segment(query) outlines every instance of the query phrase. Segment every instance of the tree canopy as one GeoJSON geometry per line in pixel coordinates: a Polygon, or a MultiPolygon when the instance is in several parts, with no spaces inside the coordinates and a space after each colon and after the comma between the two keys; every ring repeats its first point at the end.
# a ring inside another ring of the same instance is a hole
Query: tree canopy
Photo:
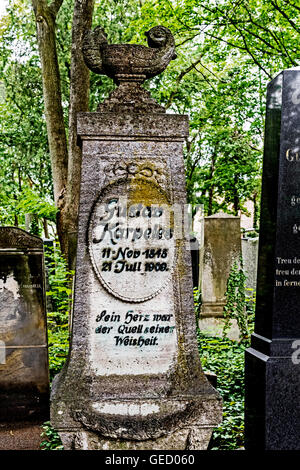
{"type": "MultiPolygon", "coordinates": [[[[145,43],[145,31],[160,23],[170,28],[175,37],[178,56],[161,76],[148,81],[145,85],[168,112],[186,114],[190,116],[190,133],[185,152],[187,186],[189,203],[204,203],[205,213],[209,215],[221,210],[237,214],[244,209],[245,200],[253,200],[258,208],[262,156],[266,85],[281,69],[297,66],[299,62],[300,8],[295,0],[148,0],[94,0],[93,5],[93,26],[102,25],[107,32],[109,42],[128,42],[145,43]]],[[[48,8],[55,6],[54,32],[58,66],[63,131],[70,145],[66,159],[65,182],[60,186],[61,195],[55,194],[55,167],[58,163],[53,159],[49,129],[45,112],[45,72],[42,67],[40,45],[38,41],[37,20],[33,7],[36,2],[28,0],[9,0],[7,10],[0,20],[0,105],[2,117],[0,127],[0,223],[24,226],[26,213],[32,213],[42,221],[54,221],[62,207],[57,201],[65,196],[61,186],[71,184],[70,174],[72,166],[70,143],[73,136],[69,118],[77,98],[74,88],[74,59],[76,9],[80,3],[75,0],[48,1],[39,2],[48,8]]],[[[89,109],[95,111],[98,103],[115,87],[109,77],[90,74],[89,109]]],[[[86,11],[79,11],[78,15],[87,15],[86,11]]],[[[75,164],[81,164],[79,156],[75,164]]]]}

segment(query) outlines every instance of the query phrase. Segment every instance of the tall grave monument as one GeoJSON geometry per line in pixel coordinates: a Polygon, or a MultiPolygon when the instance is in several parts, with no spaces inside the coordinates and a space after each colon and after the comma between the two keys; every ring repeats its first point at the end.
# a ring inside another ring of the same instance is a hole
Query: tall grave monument
{"type": "Polygon", "coordinates": [[[83,154],[80,196],[78,237],[71,352],[67,364],[53,385],[51,416],[52,425],[60,432],[65,449],[206,449],[213,429],[221,420],[221,399],[207,380],[201,368],[196,341],[189,231],[185,239],[182,211],[186,200],[182,145],[188,134],[188,116],[166,115],[164,110],[141,85],[145,79],[161,73],[175,56],[174,38],[167,28],[157,26],[147,33],[149,47],[134,45],[108,45],[103,29],[97,28],[85,37],[83,51],[86,63],[93,71],[113,78],[118,87],[95,113],[78,113],[78,132],[83,154]]]}
{"type": "Polygon", "coordinates": [[[300,68],[284,70],[268,85],[266,119],[260,231],[255,331],[252,337],[251,348],[246,351],[246,410],[245,421],[247,449],[285,450],[289,449],[300,450],[300,283],[300,68]]]}

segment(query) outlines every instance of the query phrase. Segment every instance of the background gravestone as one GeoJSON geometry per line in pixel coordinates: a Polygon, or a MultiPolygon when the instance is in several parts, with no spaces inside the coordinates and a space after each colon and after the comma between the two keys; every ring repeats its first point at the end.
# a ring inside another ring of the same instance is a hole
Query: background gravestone
{"type": "Polygon", "coordinates": [[[198,240],[194,235],[191,235],[190,237],[191,251],[192,271],[193,287],[197,289],[199,288],[199,275],[200,255],[200,248],[198,240]]]}
{"type": "Polygon", "coordinates": [[[258,254],[258,247],[259,241],[258,237],[254,238],[250,237],[243,237],[241,240],[242,250],[242,254],[244,270],[246,277],[246,287],[252,292],[246,291],[246,295],[251,296],[256,289],[257,274],[258,254]]]}
{"type": "MultiPolygon", "coordinates": [[[[223,213],[219,213],[211,216],[204,217],[203,232],[204,230],[201,267],[200,278],[201,294],[202,302],[198,328],[212,335],[222,336],[224,324],[224,315],[223,310],[226,303],[225,292],[226,294],[227,283],[231,268],[235,261],[239,264],[239,260],[241,252],[240,217],[238,217],[223,213]]],[[[239,341],[240,333],[236,320],[234,319],[228,333],[228,338],[239,341]]]]}
{"type": "Polygon", "coordinates": [[[225,295],[228,277],[232,266],[235,261],[239,262],[241,251],[240,218],[224,213],[219,213],[204,218],[204,238],[203,261],[203,268],[201,280],[202,303],[201,312],[201,317],[223,317],[223,309],[225,305],[225,295]]]}
{"type": "Polygon", "coordinates": [[[0,227],[0,372],[0,422],[10,423],[14,421],[38,421],[42,422],[49,419],[49,386],[45,299],[44,278],[43,243],[41,239],[15,227],[0,227]]]}
{"type": "Polygon", "coordinates": [[[299,360],[300,338],[300,316],[299,312],[300,296],[300,124],[300,68],[285,70],[270,82],[268,87],[266,116],[260,228],[255,331],[252,337],[251,346],[246,353],[246,375],[245,418],[246,448],[251,449],[265,449],[269,450],[300,449],[300,371],[299,360]]]}
{"type": "Polygon", "coordinates": [[[65,449],[203,449],[207,447],[213,428],[221,421],[221,399],[207,380],[201,368],[196,339],[189,231],[184,239],[184,219],[177,220],[175,212],[182,212],[186,199],[182,145],[189,132],[187,116],[166,115],[164,108],[157,104],[140,85],[146,78],[160,73],[174,56],[174,39],[167,28],[155,27],[147,33],[150,47],[131,45],[108,45],[103,30],[97,29],[87,37],[84,46],[86,60],[92,70],[113,76],[119,86],[95,113],[78,113],[78,129],[83,152],[80,197],[77,257],[72,332],[72,346],[68,362],[52,386],[51,424],[60,432],[65,449]]]}

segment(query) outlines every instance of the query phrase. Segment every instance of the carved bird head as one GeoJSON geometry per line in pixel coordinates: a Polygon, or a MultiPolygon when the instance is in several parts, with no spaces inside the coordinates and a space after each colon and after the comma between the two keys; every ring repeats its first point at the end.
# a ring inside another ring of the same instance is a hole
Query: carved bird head
{"type": "MultiPolygon", "coordinates": [[[[160,49],[163,48],[168,45],[168,46],[175,47],[175,42],[172,34],[170,30],[167,28],[163,26],[159,25],[152,28],[148,31],[144,33],[147,37],[148,46],[152,48],[156,48],[160,49]]],[[[171,59],[175,59],[177,56],[175,52],[174,53],[171,59]]]]}

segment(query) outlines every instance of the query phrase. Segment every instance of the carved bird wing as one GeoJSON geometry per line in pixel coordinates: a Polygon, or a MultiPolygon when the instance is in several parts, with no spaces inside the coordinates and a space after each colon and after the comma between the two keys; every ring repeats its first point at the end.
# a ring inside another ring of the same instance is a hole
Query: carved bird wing
{"type": "Polygon", "coordinates": [[[107,38],[103,28],[99,26],[92,31],[88,31],[84,33],[82,44],[82,49],[84,60],[88,68],[94,72],[98,74],[103,74],[101,51],[101,45],[107,44],[107,38]]]}

